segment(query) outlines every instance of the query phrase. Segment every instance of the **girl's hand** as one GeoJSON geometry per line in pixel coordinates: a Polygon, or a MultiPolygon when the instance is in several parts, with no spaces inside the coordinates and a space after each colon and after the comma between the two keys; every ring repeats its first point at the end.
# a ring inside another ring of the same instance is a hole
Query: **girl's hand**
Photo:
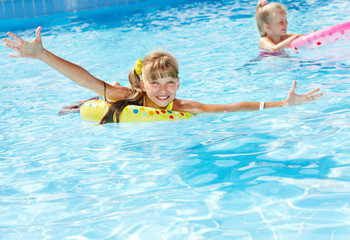
{"type": "Polygon", "coordinates": [[[20,57],[29,58],[40,59],[41,54],[43,51],[42,41],[40,35],[41,27],[39,26],[36,30],[36,36],[34,40],[30,42],[25,41],[11,32],[8,32],[8,35],[17,41],[15,41],[7,39],[3,39],[3,42],[4,40],[6,46],[18,52],[20,54],[10,54],[11,57],[15,57],[16,58],[20,57]]]}
{"type": "Polygon", "coordinates": [[[302,104],[310,101],[319,99],[323,94],[323,93],[314,94],[320,90],[321,89],[317,88],[306,93],[301,95],[297,95],[295,92],[296,87],[298,82],[294,81],[292,86],[289,92],[286,101],[285,99],[286,105],[290,106],[302,104]]]}

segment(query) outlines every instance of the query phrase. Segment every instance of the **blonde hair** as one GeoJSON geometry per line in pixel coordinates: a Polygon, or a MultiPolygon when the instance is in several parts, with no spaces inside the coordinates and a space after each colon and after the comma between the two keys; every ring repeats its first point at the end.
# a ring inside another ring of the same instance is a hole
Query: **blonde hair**
{"type": "Polygon", "coordinates": [[[175,57],[171,54],[167,52],[163,51],[157,51],[147,55],[144,59],[142,65],[142,76],[145,80],[150,81],[162,78],[173,77],[177,78],[179,73],[179,67],[178,62],[175,57]]]}
{"type": "Polygon", "coordinates": [[[273,2],[262,5],[262,3],[266,0],[259,0],[256,10],[256,21],[259,32],[262,38],[263,37],[268,36],[264,26],[265,24],[269,24],[271,21],[271,17],[274,13],[278,11],[282,11],[286,14],[286,9],[284,5],[279,3],[273,2]]]}
{"type": "MultiPolygon", "coordinates": [[[[167,52],[163,51],[157,51],[147,54],[142,63],[142,78],[146,81],[150,82],[161,78],[174,77],[178,78],[179,71],[179,67],[178,62],[175,57],[171,54],[167,52]]],[[[140,77],[136,72],[134,66],[129,73],[128,79],[130,84],[133,91],[132,95],[126,99],[117,101],[111,105],[108,111],[101,121],[101,124],[110,122],[114,122],[113,116],[116,111],[116,119],[119,123],[119,117],[123,110],[127,105],[143,105],[143,100],[146,93],[142,91],[141,86],[141,81],[140,77]]]]}

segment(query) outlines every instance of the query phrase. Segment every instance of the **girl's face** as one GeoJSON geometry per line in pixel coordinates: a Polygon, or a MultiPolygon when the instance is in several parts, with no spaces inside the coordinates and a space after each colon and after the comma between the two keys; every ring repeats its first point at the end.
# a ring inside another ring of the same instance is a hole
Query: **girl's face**
{"type": "Polygon", "coordinates": [[[278,11],[272,15],[271,20],[269,24],[267,24],[266,29],[267,33],[271,35],[282,36],[286,35],[287,34],[287,30],[288,22],[286,18],[286,13],[283,11],[278,11]]]}
{"type": "Polygon", "coordinates": [[[175,99],[177,90],[179,89],[179,78],[175,78],[169,77],[170,78],[165,78],[149,81],[141,79],[141,86],[142,90],[146,92],[146,99],[145,106],[150,107],[157,108],[161,108],[161,109],[166,107],[175,99]]]}

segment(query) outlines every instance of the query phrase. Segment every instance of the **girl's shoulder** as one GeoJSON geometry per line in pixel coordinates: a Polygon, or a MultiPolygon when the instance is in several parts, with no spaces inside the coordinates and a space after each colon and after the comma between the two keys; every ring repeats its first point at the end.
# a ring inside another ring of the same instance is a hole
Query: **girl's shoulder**
{"type": "Polygon", "coordinates": [[[267,41],[268,40],[269,40],[267,36],[263,36],[265,37],[260,37],[259,41],[259,45],[267,41]]]}
{"type": "Polygon", "coordinates": [[[259,40],[259,48],[262,49],[269,49],[269,46],[271,43],[270,39],[266,36],[265,37],[261,37],[259,40]]]}
{"type": "Polygon", "coordinates": [[[195,113],[197,112],[196,110],[200,109],[200,107],[201,103],[195,101],[187,100],[176,98],[175,98],[173,102],[173,110],[176,111],[186,111],[195,113]]]}

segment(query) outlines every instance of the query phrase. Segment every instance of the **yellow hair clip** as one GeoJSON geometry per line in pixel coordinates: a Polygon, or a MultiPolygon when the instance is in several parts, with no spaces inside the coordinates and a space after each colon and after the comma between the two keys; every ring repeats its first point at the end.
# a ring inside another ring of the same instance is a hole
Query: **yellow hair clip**
{"type": "Polygon", "coordinates": [[[135,64],[135,69],[134,67],[136,74],[138,74],[139,76],[142,75],[142,59],[138,59],[135,64]]]}

